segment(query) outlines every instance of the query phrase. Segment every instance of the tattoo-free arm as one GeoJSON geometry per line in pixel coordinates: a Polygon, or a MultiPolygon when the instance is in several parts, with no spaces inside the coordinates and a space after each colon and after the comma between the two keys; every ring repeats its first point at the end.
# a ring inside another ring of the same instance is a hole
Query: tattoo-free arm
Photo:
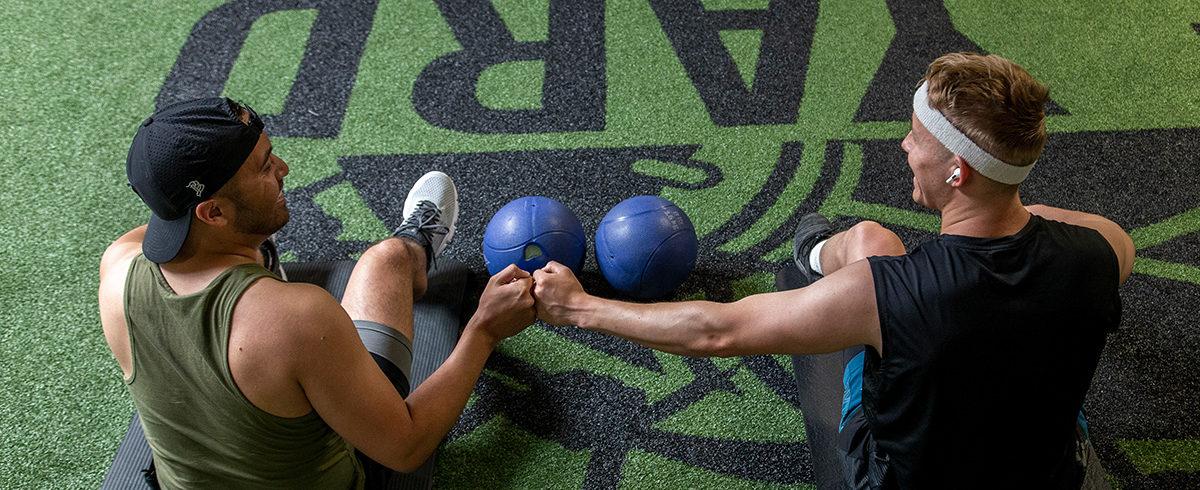
{"type": "Polygon", "coordinates": [[[546,273],[535,274],[537,299],[550,305],[539,305],[539,315],[553,323],[571,323],[580,327],[626,338],[658,350],[689,356],[736,356],[762,354],[804,354],[836,351],[850,346],[866,344],[882,350],[872,277],[866,260],[851,264],[806,288],[755,295],[727,304],[704,301],[644,304],[623,302],[595,297],[584,293],[569,270],[559,266],[546,273]]]}
{"type": "Polygon", "coordinates": [[[101,324],[107,342],[119,366],[126,377],[132,372],[132,358],[130,352],[129,338],[124,313],[124,291],[126,278],[132,259],[141,252],[141,246],[147,226],[143,225],[124,234],[113,242],[102,255],[99,266],[99,282],[98,301],[101,324]]]}
{"type": "Polygon", "coordinates": [[[400,471],[413,471],[429,457],[458,418],[495,343],[474,325],[470,324],[446,361],[406,399],[400,396],[374,362],[359,339],[350,319],[330,297],[310,319],[319,322],[297,347],[297,358],[310,360],[299,364],[298,380],[308,400],[329,426],[354,446],[378,462],[400,471]]]}
{"type": "Polygon", "coordinates": [[[323,304],[310,309],[312,321],[289,323],[310,329],[307,334],[294,336],[298,341],[298,352],[289,358],[298,359],[298,380],[312,406],[332,428],[353,445],[380,463],[401,471],[411,471],[427,460],[459,417],[494,346],[502,339],[518,333],[534,320],[531,278],[513,265],[492,277],[480,298],[479,306],[450,355],[437,370],[405,399],[400,396],[375,363],[360,340],[348,315],[327,293],[321,292],[302,304],[323,304]]]}

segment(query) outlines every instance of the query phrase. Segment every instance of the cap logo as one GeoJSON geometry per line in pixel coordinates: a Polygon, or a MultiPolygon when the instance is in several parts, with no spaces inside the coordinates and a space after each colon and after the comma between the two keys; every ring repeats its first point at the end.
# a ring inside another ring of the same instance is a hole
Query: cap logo
{"type": "Polygon", "coordinates": [[[186,187],[194,191],[197,197],[201,197],[205,186],[196,180],[192,180],[194,181],[189,182],[186,187]]]}

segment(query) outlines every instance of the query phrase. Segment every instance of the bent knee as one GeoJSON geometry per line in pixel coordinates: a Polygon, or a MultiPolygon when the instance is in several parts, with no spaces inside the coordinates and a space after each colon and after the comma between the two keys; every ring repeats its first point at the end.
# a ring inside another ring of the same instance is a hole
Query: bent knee
{"type": "Polygon", "coordinates": [[[861,257],[878,256],[901,255],[905,252],[903,244],[898,235],[875,221],[862,221],[847,230],[849,242],[853,245],[858,253],[854,254],[861,257]]]}
{"type": "Polygon", "coordinates": [[[417,245],[402,239],[386,239],[368,248],[358,260],[355,267],[356,275],[360,269],[369,277],[388,276],[398,274],[403,277],[412,277],[411,287],[415,298],[420,298],[426,291],[428,285],[426,273],[424,251],[417,245]]]}
{"type": "Polygon", "coordinates": [[[405,264],[415,262],[418,258],[411,247],[401,239],[386,239],[368,248],[360,257],[360,261],[367,260],[384,262],[394,264],[405,264]]]}

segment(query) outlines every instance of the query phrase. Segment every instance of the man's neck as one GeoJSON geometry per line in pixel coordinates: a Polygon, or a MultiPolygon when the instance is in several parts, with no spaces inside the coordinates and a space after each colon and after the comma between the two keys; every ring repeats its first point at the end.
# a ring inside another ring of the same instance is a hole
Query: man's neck
{"type": "Polygon", "coordinates": [[[232,237],[195,236],[189,238],[175,260],[161,265],[160,268],[172,289],[181,294],[187,294],[204,288],[221,273],[234,266],[251,263],[262,263],[262,258],[258,246],[263,241],[253,237],[242,236],[232,237]]]}
{"type": "Polygon", "coordinates": [[[1030,214],[1021,203],[1018,195],[1014,193],[1010,199],[999,201],[962,201],[949,204],[942,209],[940,234],[947,234],[983,238],[995,238],[1013,235],[1020,231],[1028,222],[1030,214]]]}

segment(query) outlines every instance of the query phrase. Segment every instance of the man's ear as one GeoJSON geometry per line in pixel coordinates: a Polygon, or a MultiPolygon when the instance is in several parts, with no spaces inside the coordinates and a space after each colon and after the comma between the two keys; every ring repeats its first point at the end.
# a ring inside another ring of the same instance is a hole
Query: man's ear
{"type": "Polygon", "coordinates": [[[194,215],[197,220],[212,226],[221,226],[227,223],[227,216],[222,208],[222,203],[216,198],[212,198],[204,201],[197,205],[194,211],[194,215]]]}
{"type": "Polygon", "coordinates": [[[958,178],[949,184],[955,187],[966,185],[973,177],[974,170],[963,157],[954,154],[953,158],[955,167],[958,169],[958,178]]]}

